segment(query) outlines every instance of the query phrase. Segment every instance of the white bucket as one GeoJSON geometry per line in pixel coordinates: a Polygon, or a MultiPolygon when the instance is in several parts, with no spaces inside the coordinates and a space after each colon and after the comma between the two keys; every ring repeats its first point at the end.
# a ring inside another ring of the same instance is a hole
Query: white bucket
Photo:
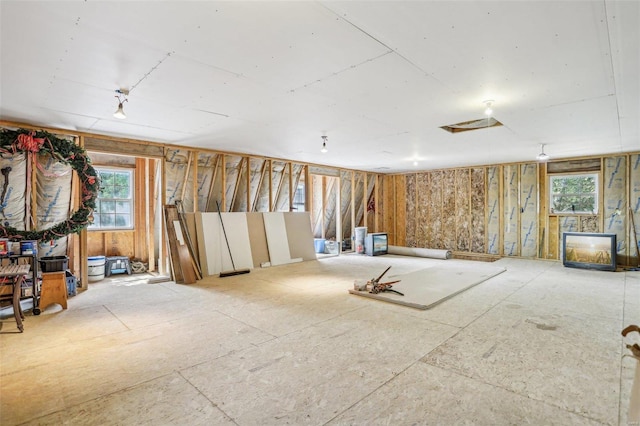
{"type": "Polygon", "coordinates": [[[106,256],[93,256],[88,258],[88,281],[92,282],[97,281],[104,279],[105,275],[105,270],[106,256]]]}
{"type": "Polygon", "coordinates": [[[365,253],[365,249],[364,245],[367,232],[367,227],[356,227],[355,230],[354,234],[355,234],[354,238],[355,242],[355,252],[359,254],[363,254],[365,253]]]}

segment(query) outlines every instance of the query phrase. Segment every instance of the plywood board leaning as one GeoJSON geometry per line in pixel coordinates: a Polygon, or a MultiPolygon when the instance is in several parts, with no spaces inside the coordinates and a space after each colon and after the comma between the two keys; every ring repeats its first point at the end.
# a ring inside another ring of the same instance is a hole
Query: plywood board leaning
{"type": "Polygon", "coordinates": [[[165,227],[167,234],[167,243],[169,246],[169,257],[174,281],[178,283],[183,282],[183,278],[180,265],[178,248],[178,244],[175,231],[174,221],[178,221],[178,213],[175,205],[164,205],[165,221],[165,227]]]}
{"type": "Polygon", "coordinates": [[[311,231],[310,213],[306,212],[286,212],[284,215],[285,224],[290,254],[291,258],[301,258],[305,261],[317,259],[314,246],[314,240],[311,231]]]}
{"type": "Polygon", "coordinates": [[[387,278],[392,281],[400,280],[400,282],[393,285],[394,289],[404,294],[404,296],[387,292],[373,294],[366,291],[361,291],[350,289],[348,293],[423,310],[429,309],[476,285],[504,272],[505,268],[493,266],[483,262],[469,262],[464,264],[458,263],[447,266],[437,266],[402,275],[392,275],[387,278]]]}
{"type": "Polygon", "coordinates": [[[290,252],[284,216],[283,212],[273,212],[269,213],[264,213],[263,217],[268,248],[271,265],[279,265],[303,261],[301,258],[292,258],[290,252]]]}

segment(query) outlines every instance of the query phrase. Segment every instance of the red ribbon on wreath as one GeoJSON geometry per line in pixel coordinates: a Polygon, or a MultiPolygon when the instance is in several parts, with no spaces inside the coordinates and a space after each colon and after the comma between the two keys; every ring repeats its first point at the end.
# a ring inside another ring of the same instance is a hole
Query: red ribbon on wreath
{"type": "Polygon", "coordinates": [[[27,151],[35,153],[38,152],[44,143],[45,139],[43,138],[34,138],[35,132],[32,132],[28,134],[19,134],[17,137],[17,146],[19,150],[27,151]]]}

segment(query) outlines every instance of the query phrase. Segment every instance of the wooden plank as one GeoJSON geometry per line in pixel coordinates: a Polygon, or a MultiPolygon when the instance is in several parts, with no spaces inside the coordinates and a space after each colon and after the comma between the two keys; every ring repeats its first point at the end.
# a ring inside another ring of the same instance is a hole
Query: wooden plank
{"type": "Polygon", "coordinates": [[[169,258],[173,276],[175,282],[182,283],[184,279],[181,271],[179,251],[177,238],[173,222],[179,220],[177,210],[175,205],[164,205],[165,223],[165,230],[167,237],[167,243],[169,250],[169,258]]]}
{"type": "Polygon", "coordinates": [[[147,220],[149,225],[146,230],[146,239],[148,258],[147,257],[149,271],[156,271],[155,256],[155,241],[156,205],[157,193],[156,188],[157,184],[156,175],[158,169],[161,163],[154,159],[148,159],[147,176],[147,192],[148,196],[147,211],[147,220]]]}
{"type": "Polygon", "coordinates": [[[160,145],[150,145],[126,141],[98,138],[100,137],[90,137],[86,136],[84,139],[84,146],[86,150],[91,151],[138,157],[161,158],[164,156],[164,147],[160,145]]]}
{"type": "Polygon", "coordinates": [[[196,274],[192,264],[192,261],[187,245],[181,244],[178,246],[178,250],[179,260],[181,272],[183,276],[183,284],[191,284],[197,282],[196,274]]]}
{"type": "Polygon", "coordinates": [[[546,163],[538,163],[538,199],[539,203],[538,216],[538,257],[543,259],[547,258],[548,252],[548,203],[547,184],[546,163]]]}

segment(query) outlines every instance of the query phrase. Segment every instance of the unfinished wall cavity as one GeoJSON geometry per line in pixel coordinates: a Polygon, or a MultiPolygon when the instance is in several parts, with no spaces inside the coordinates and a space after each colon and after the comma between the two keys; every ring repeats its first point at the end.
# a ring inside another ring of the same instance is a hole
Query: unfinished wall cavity
{"type": "Polygon", "coordinates": [[[604,233],[615,233],[617,237],[617,254],[621,256],[627,256],[626,231],[626,223],[624,219],[627,217],[626,175],[626,156],[618,156],[616,157],[609,157],[604,159],[603,180],[603,199],[604,233]]]}
{"type": "Polygon", "coordinates": [[[354,172],[354,200],[355,222],[359,228],[360,227],[364,226],[365,204],[365,172],[354,172]]]}
{"type": "Polygon", "coordinates": [[[434,171],[429,174],[430,178],[429,177],[430,184],[428,192],[428,197],[429,222],[426,234],[428,238],[427,238],[426,248],[444,249],[444,244],[442,239],[443,217],[442,207],[443,201],[443,192],[442,188],[443,182],[443,171],[434,171]]]}
{"type": "Polygon", "coordinates": [[[500,232],[500,225],[501,221],[500,214],[500,181],[501,177],[500,168],[496,166],[487,168],[487,253],[492,254],[500,254],[501,243],[500,232]]]}
{"type": "Polygon", "coordinates": [[[504,205],[503,214],[503,255],[508,256],[515,256],[519,255],[519,243],[518,239],[519,235],[519,179],[518,166],[514,165],[503,166],[503,201],[504,205]]]}
{"type": "Polygon", "coordinates": [[[416,247],[416,237],[415,239],[416,231],[416,174],[411,174],[406,176],[406,193],[405,197],[406,201],[406,213],[407,217],[406,226],[406,247],[416,247]]]}
{"type": "Polygon", "coordinates": [[[471,170],[471,251],[475,253],[485,253],[485,197],[486,191],[485,172],[485,168],[475,168],[471,170]]]}
{"type": "Polygon", "coordinates": [[[470,190],[471,181],[469,169],[457,169],[455,172],[455,213],[456,251],[470,251],[471,243],[470,227],[471,221],[470,190]]]}
{"type": "Polygon", "coordinates": [[[520,164],[520,171],[520,256],[527,257],[537,257],[537,219],[538,207],[537,202],[538,198],[537,187],[537,166],[534,164],[520,164]]]}
{"type": "Polygon", "coordinates": [[[213,183],[216,175],[217,165],[219,158],[218,154],[200,152],[202,153],[198,153],[197,160],[198,165],[197,170],[197,197],[198,201],[197,206],[197,211],[208,211],[209,207],[209,201],[212,195],[213,183]]]}
{"type": "Polygon", "coordinates": [[[416,190],[417,204],[418,208],[416,214],[416,236],[415,238],[417,247],[429,247],[428,242],[430,237],[429,232],[429,224],[432,208],[429,197],[429,173],[420,173],[416,175],[416,190]]]}
{"type": "Polygon", "coordinates": [[[165,204],[175,204],[176,199],[184,202],[183,197],[188,185],[187,181],[188,177],[187,175],[189,163],[189,151],[181,149],[166,149],[165,154],[165,204]]]}
{"type": "MultiPolygon", "coordinates": [[[[353,229],[354,227],[352,219],[353,213],[353,202],[352,198],[353,184],[353,171],[340,170],[340,199],[341,203],[340,210],[341,214],[342,230],[343,239],[350,242],[353,236],[353,229]]],[[[352,244],[347,244],[348,249],[352,249],[352,244]]]]}

